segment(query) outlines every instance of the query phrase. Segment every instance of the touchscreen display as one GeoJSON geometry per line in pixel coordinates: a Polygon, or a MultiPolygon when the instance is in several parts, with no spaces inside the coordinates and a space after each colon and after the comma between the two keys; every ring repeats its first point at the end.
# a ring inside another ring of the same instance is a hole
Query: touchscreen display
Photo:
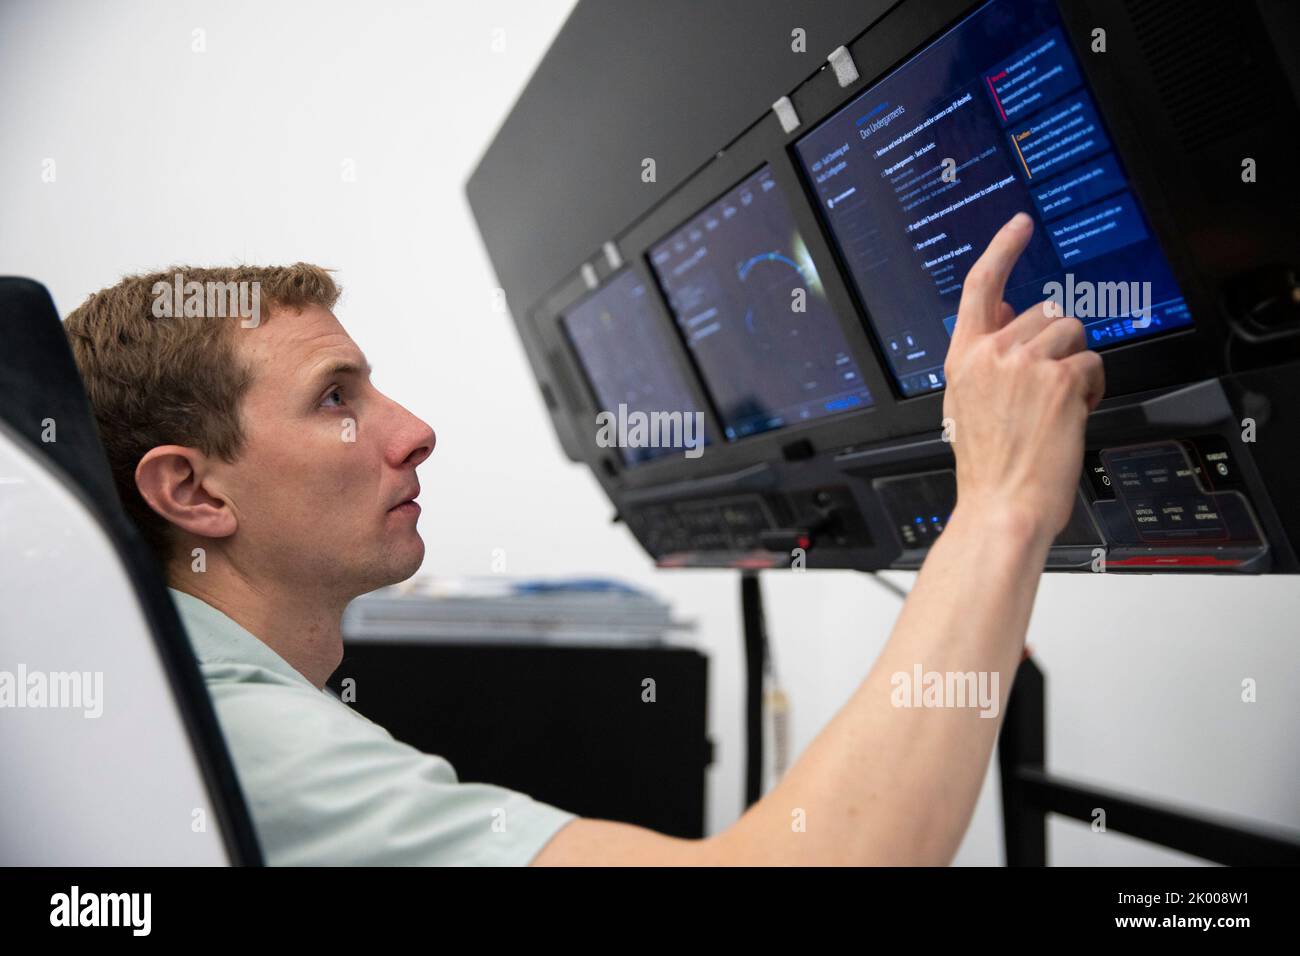
{"type": "MultiPolygon", "coordinates": [[[[598,408],[624,422],[637,416],[686,415],[704,417],[670,348],[671,326],[650,299],[653,293],[631,270],[625,269],[598,290],[569,309],[560,319],[591,387],[598,408]]],[[[624,462],[631,466],[677,450],[671,443],[617,442],[624,462]]]]}
{"type": "Polygon", "coordinates": [[[943,365],[966,272],[1001,225],[1022,209],[1035,217],[1035,234],[1010,277],[1005,298],[1019,312],[1049,297],[1085,324],[1088,346],[1101,348],[1190,324],[1190,314],[1109,136],[1051,0],[991,0],[807,134],[794,145],[799,161],[902,393],[912,395],[943,387],[943,365]]]}
{"type": "Polygon", "coordinates": [[[872,399],[824,291],[816,269],[793,220],[786,198],[766,165],[649,250],[651,264],[719,415],[728,440],[872,404],[872,399]]]}

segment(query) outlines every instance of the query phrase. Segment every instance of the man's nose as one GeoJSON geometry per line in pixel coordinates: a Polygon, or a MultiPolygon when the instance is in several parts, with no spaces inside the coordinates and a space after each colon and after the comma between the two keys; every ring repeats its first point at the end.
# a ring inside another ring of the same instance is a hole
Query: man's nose
{"type": "Polygon", "coordinates": [[[436,434],[430,426],[401,406],[394,403],[399,415],[400,420],[395,440],[392,446],[392,464],[396,467],[416,467],[430,456],[436,444],[436,434]]]}
{"type": "Polygon", "coordinates": [[[436,434],[431,427],[419,419],[412,416],[414,420],[417,436],[411,449],[404,459],[404,464],[414,467],[420,464],[431,455],[436,443],[436,434]]]}

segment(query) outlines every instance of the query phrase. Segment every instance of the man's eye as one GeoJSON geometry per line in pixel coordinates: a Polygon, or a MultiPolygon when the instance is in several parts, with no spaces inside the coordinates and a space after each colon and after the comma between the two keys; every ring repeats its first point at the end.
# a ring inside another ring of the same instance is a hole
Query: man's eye
{"type": "Polygon", "coordinates": [[[330,407],[340,407],[343,403],[341,387],[336,387],[324,396],[321,404],[330,407]],[[336,396],[338,400],[337,406],[331,402],[336,396]]]}

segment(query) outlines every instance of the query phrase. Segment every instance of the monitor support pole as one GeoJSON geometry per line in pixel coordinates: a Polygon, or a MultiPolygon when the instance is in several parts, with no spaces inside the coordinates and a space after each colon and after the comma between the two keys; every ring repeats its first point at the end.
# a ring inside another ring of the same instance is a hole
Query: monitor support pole
{"type": "Polygon", "coordinates": [[[745,806],[749,807],[759,800],[762,794],[763,762],[763,697],[764,667],[767,648],[766,631],[759,577],[756,571],[745,570],[741,575],[741,599],[746,680],[746,779],[745,806]]]}
{"type": "MultiPolygon", "coordinates": [[[[1142,800],[1047,773],[1045,739],[1046,696],[1044,674],[1031,657],[1021,662],[1007,706],[998,749],[1003,808],[1006,861],[1010,866],[1045,866],[1047,862],[1047,817],[1050,812],[1098,826],[1097,809],[1105,810],[1104,827],[1224,865],[1300,865],[1300,843],[1290,834],[1255,825],[1244,825],[1142,800]]],[[[767,637],[758,572],[746,571],[740,576],[746,679],[746,807],[753,805],[761,796],[763,766],[763,679],[767,637]]]]}
{"type": "Polygon", "coordinates": [[[1205,816],[1089,786],[1048,773],[1045,750],[1045,682],[1043,673],[1030,657],[1021,662],[1010,696],[998,748],[1004,820],[1006,860],[1008,866],[1045,866],[1047,862],[1047,814],[1055,813],[1098,826],[1097,809],[1104,810],[1104,827],[1225,865],[1300,865],[1300,844],[1292,834],[1205,816]]]}

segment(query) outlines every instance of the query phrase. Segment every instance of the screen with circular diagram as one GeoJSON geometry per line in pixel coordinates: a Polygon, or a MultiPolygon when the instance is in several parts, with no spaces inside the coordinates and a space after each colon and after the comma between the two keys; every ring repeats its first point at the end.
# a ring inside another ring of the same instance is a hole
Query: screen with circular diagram
{"type": "Polygon", "coordinates": [[[800,233],[794,223],[788,203],[768,166],[764,166],[650,249],[651,265],[720,417],[726,437],[731,440],[870,405],[873,401],[800,233]]]}

